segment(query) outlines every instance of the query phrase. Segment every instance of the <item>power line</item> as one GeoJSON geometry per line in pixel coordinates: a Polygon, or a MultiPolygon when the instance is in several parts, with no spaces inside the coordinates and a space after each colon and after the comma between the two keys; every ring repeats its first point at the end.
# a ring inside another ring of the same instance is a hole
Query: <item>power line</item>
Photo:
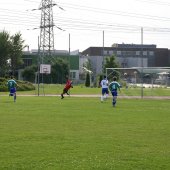
{"type": "Polygon", "coordinates": [[[151,15],[147,15],[136,13],[121,11],[112,10],[106,9],[97,8],[86,6],[82,5],[84,6],[72,4],[66,3],[68,4],[62,3],[65,8],[70,8],[76,10],[81,10],[81,11],[83,10],[103,14],[115,15],[129,17],[135,18],[139,18],[153,20],[170,21],[170,18],[168,17],[163,17],[151,15]]]}
{"type": "MultiPolygon", "coordinates": [[[[89,19],[86,19],[86,17],[78,16],[74,17],[59,17],[62,15],[57,15],[56,17],[55,14],[53,18],[56,25],[54,25],[54,27],[58,27],[58,29],[62,29],[68,31],[66,32],[70,32],[72,31],[77,34],[81,35],[81,31],[91,31],[91,33],[87,33],[92,36],[94,32],[98,32],[104,30],[110,33],[118,33],[127,34],[128,36],[129,33],[134,34],[139,34],[141,26],[136,24],[137,25],[125,24],[115,23],[115,22],[103,20],[95,20],[93,16],[89,19]]],[[[0,22],[5,28],[6,24],[9,27],[6,27],[6,28],[14,26],[14,27],[18,26],[21,30],[34,29],[34,30],[38,28],[40,17],[39,13],[23,10],[22,9],[18,10],[4,9],[0,7],[0,22]]],[[[64,9],[66,9],[67,14],[69,14],[70,10],[79,11],[79,10],[87,12],[92,12],[94,16],[95,15],[102,14],[106,15],[106,18],[109,15],[124,17],[126,19],[129,17],[137,19],[141,19],[150,21],[169,22],[170,18],[166,16],[166,17],[155,16],[151,15],[146,15],[128,12],[111,10],[98,8],[89,7],[87,6],[74,4],[64,3],[60,3],[64,9]]],[[[149,33],[150,35],[153,34],[160,36],[169,35],[170,31],[170,28],[169,28],[165,26],[159,27],[147,25],[142,27],[144,27],[145,34],[149,33]]],[[[37,1],[31,0],[24,0],[26,3],[26,1],[31,4],[39,3],[37,1]]],[[[156,1],[156,2],[159,6],[160,1],[156,1]]],[[[151,3],[153,3],[153,1],[151,0],[147,0],[151,3]]],[[[143,0],[134,0],[137,1],[145,1],[143,0]]],[[[60,33],[58,34],[54,34],[57,35],[62,34],[60,33]]],[[[144,23],[143,21],[142,24],[144,23]]]]}
{"type": "Polygon", "coordinates": [[[133,0],[135,1],[143,3],[148,3],[158,5],[170,6],[170,3],[168,2],[155,0],[133,0]]]}
{"type": "MultiPolygon", "coordinates": [[[[135,18],[139,18],[152,20],[165,21],[170,21],[170,18],[166,17],[162,17],[149,15],[145,15],[141,14],[133,13],[118,11],[114,11],[106,9],[93,8],[85,6],[75,5],[71,4],[71,8],[74,9],[83,10],[90,11],[98,13],[110,14],[114,15],[123,16],[135,18]]],[[[15,11],[11,12],[16,14],[17,13],[19,12],[17,11],[13,12],[15,11]]],[[[28,18],[28,14],[26,13],[24,14],[27,15],[28,18]]],[[[20,14],[22,16],[21,14],[23,14],[21,11],[20,14]]],[[[57,5],[59,4],[55,4],[53,5],[57,5]]],[[[67,5],[70,6],[70,4],[67,5]]],[[[62,9],[61,7],[60,9],[62,9]]],[[[3,17],[3,14],[2,15],[3,17]]]]}
{"type": "MultiPolygon", "coordinates": [[[[58,25],[60,25],[59,29],[62,30],[61,27],[64,26],[68,28],[72,28],[72,29],[76,28],[76,30],[80,29],[81,30],[92,30],[109,29],[113,31],[117,30],[119,31],[123,30],[127,30],[134,31],[134,32],[139,30],[140,26],[135,25],[121,24],[117,24],[102,22],[98,22],[85,20],[81,20],[69,18],[60,18],[60,16],[58,20],[56,20],[58,25]],[[91,29],[92,28],[94,29],[91,29]]],[[[28,18],[26,21],[25,18],[23,16],[13,21],[15,23],[11,23],[11,21],[7,19],[9,18],[5,16],[2,20],[1,18],[1,22],[5,23],[14,24],[12,25],[17,25],[16,21],[20,22],[21,21],[22,21],[20,25],[23,25],[28,24],[29,27],[32,26],[36,27],[37,23],[38,22],[30,19],[35,17],[32,17],[28,16],[30,17],[29,21],[28,18]]],[[[149,27],[145,27],[146,31],[161,32],[169,32],[170,30],[170,28],[165,28],[149,27]]],[[[12,18],[16,18],[17,17],[12,15],[12,18]]],[[[34,27],[33,29],[35,29],[34,27]]]]}
{"type": "MultiPolygon", "coordinates": [[[[136,13],[132,13],[123,11],[115,11],[107,9],[95,8],[87,6],[83,6],[74,4],[64,3],[60,3],[62,4],[67,8],[69,8],[79,10],[91,11],[92,12],[106,14],[110,14],[114,15],[123,16],[137,18],[148,19],[153,20],[170,21],[170,18],[168,17],[164,17],[149,15],[140,14],[136,13]]],[[[52,4],[55,6],[55,5],[59,7],[60,9],[65,10],[56,3],[52,4]]],[[[37,9],[32,9],[35,10],[39,10],[37,9]]],[[[29,1],[27,0],[26,0],[24,1],[29,1]]]]}

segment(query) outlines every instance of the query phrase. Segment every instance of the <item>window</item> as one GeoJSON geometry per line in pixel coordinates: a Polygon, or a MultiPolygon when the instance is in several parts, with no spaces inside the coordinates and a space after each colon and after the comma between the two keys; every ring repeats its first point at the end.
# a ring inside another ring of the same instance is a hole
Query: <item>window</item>
{"type": "Polygon", "coordinates": [[[149,55],[152,56],[154,55],[154,52],[153,51],[149,51],[149,55]]]}
{"type": "Polygon", "coordinates": [[[113,53],[113,51],[109,51],[109,55],[112,55],[113,53]]]}
{"type": "Polygon", "coordinates": [[[76,72],[70,72],[70,75],[71,79],[76,79],[76,72]]]}
{"type": "Polygon", "coordinates": [[[143,55],[146,56],[147,56],[147,51],[143,51],[143,55]]]}
{"type": "Polygon", "coordinates": [[[121,55],[121,51],[117,51],[117,55],[121,55]]]}
{"type": "Polygon", "coordinates": [[[136,55],[140,56],[138,55],[140,55],[140,51],[136,51],[136,55]]]}
{"type": "Polygon", "coordinates": [[[104,55],[108,55],[108,51],[104,51],[104,55]]]}
{"type": "Polygon", "coordinates": [[[27,59],[23,59],[24,65],[25,67],[33,65],[32,64],[32,59],[30,58],[25,58],[27,59]]]}

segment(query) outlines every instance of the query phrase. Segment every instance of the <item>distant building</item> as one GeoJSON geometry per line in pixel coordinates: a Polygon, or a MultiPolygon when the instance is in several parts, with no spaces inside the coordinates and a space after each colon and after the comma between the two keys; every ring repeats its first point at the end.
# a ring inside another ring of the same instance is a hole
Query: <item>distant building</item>
{"type": "Polygon", "coordinates": [[[105,58],[113,55],[113,53],[116,57],[116,59],[119,64],[122,68],[139,67],[166,67],[170,66],[170,50],[166,48],[157,48],[156,45],[152,45],[124,44],[114,44],[113,47],[90,47],[82,52],[82,55],[88,58],[91,62],[93,69],[92,71],[96,74],[102,73],[105,60],[105,58]]]}

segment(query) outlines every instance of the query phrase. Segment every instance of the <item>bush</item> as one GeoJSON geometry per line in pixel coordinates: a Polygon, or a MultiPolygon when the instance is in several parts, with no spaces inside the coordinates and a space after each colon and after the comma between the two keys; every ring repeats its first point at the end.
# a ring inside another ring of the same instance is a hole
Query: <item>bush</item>
{"type": "Polygon", "coordinates": [[[17,81],[18,86],[17,90],[20,91],[24,91],[35,90],[35,86],[31,83],[27,81],[17,81]]]}
{"type": "Polygon", "coordinates": [[[7,82],[8,81],[4,78],[0,77],[0,92],[3,92],[8,91],[7,82]]]}
{"type": "MultiPolygon", "coordinates": [[[[17,84],[18,84],[17,91],[26,91],[35,90],[35,86],[31,83],[27,81],[24,81],[16,80],[17,84]]],[[[0,92],[4,92],[8,91],[8,88],[7,83],[8,79],[4,78],[0,78],[0,92]]]]}

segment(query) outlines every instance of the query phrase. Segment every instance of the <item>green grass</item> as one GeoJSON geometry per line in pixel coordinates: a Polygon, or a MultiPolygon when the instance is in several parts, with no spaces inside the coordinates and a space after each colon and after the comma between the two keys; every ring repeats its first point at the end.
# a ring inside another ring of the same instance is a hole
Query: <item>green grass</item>
{"type": "Polygon", "coordinates": [[[10,169],[15,170],[21,169],[26,170],[48,169],[61,170],[148,170],[170,170],[170,117],[169,113],[170,107],[169,100],[136,100],[118,99],[117,108],[111,107],[111,98],[101,104],[99,98],[81,98],[67,97],[62,100],[58,97],[18,97],[16,103],[13,103],[12,99],[5,96],[0,96],[0,170],[10,169]]]}
{"type": "MultiPolygon", "coordinates": [[[[40,95],[47,94],[57,95],[61,94],[61,93],[63,89],[64,85],[54,84],[49,85],[46,84],[43,86],[44,85],[40,85],[40,87],[39,91],[40,95]]],[[[160,88],[143,88],[143,95],[146,96],[170,96],[170,88],[166,88],[162,87],[160,88]]],[[[71,94],[101,94],[101,88],[86,88],[85,86],[75,85],[73,89],[71,89],[71,94]]],[[[140,87],[136,88],[130,87],[132,88],[125,89],[127,88],[121,88],[121,93],[118,94],[121,96],[141,96],[141,92],[142,90],[140,87]]],[[[30,91],[17,91],[17,94],[20,95],[28,95],[26,94],[32,95],[36,95],[38,94],[38,90],[36,87],[36,90],[30,91]]],[[[8,95],[8,92],[0,92],[0,95],[8,95]]]]}
{"type": "MultiPolygon", "coordinates": [[[[170,88],[165,88],[161,87],[163,88],[143,88],[144,97],[145,96],[170,96],[170,88]]],[[[74,88],[70,90],[72,94],[101,94],[101,88],[88,88],[84,86],[80,86],[74,86],[74,88]]],[[[64,86],[65,85],[56,85],[52,84],[54,85],[44,85],[44,93],[47,94],[61,94],[62,90],[64,86]]],[[[140,96],[141,94],[141,89],[140,87],[136,88],[132,88],[134,87],[126,89],[127,88],[121,88],[121,92],[120,95],[135,96],[140,96]]],[[[43,93],[43,89],[41,85],[40,92],[42,95],[43,93]]],[[[37,90],[33,92],[35,93],[33,94],[37,94],[37,90]]]]}

